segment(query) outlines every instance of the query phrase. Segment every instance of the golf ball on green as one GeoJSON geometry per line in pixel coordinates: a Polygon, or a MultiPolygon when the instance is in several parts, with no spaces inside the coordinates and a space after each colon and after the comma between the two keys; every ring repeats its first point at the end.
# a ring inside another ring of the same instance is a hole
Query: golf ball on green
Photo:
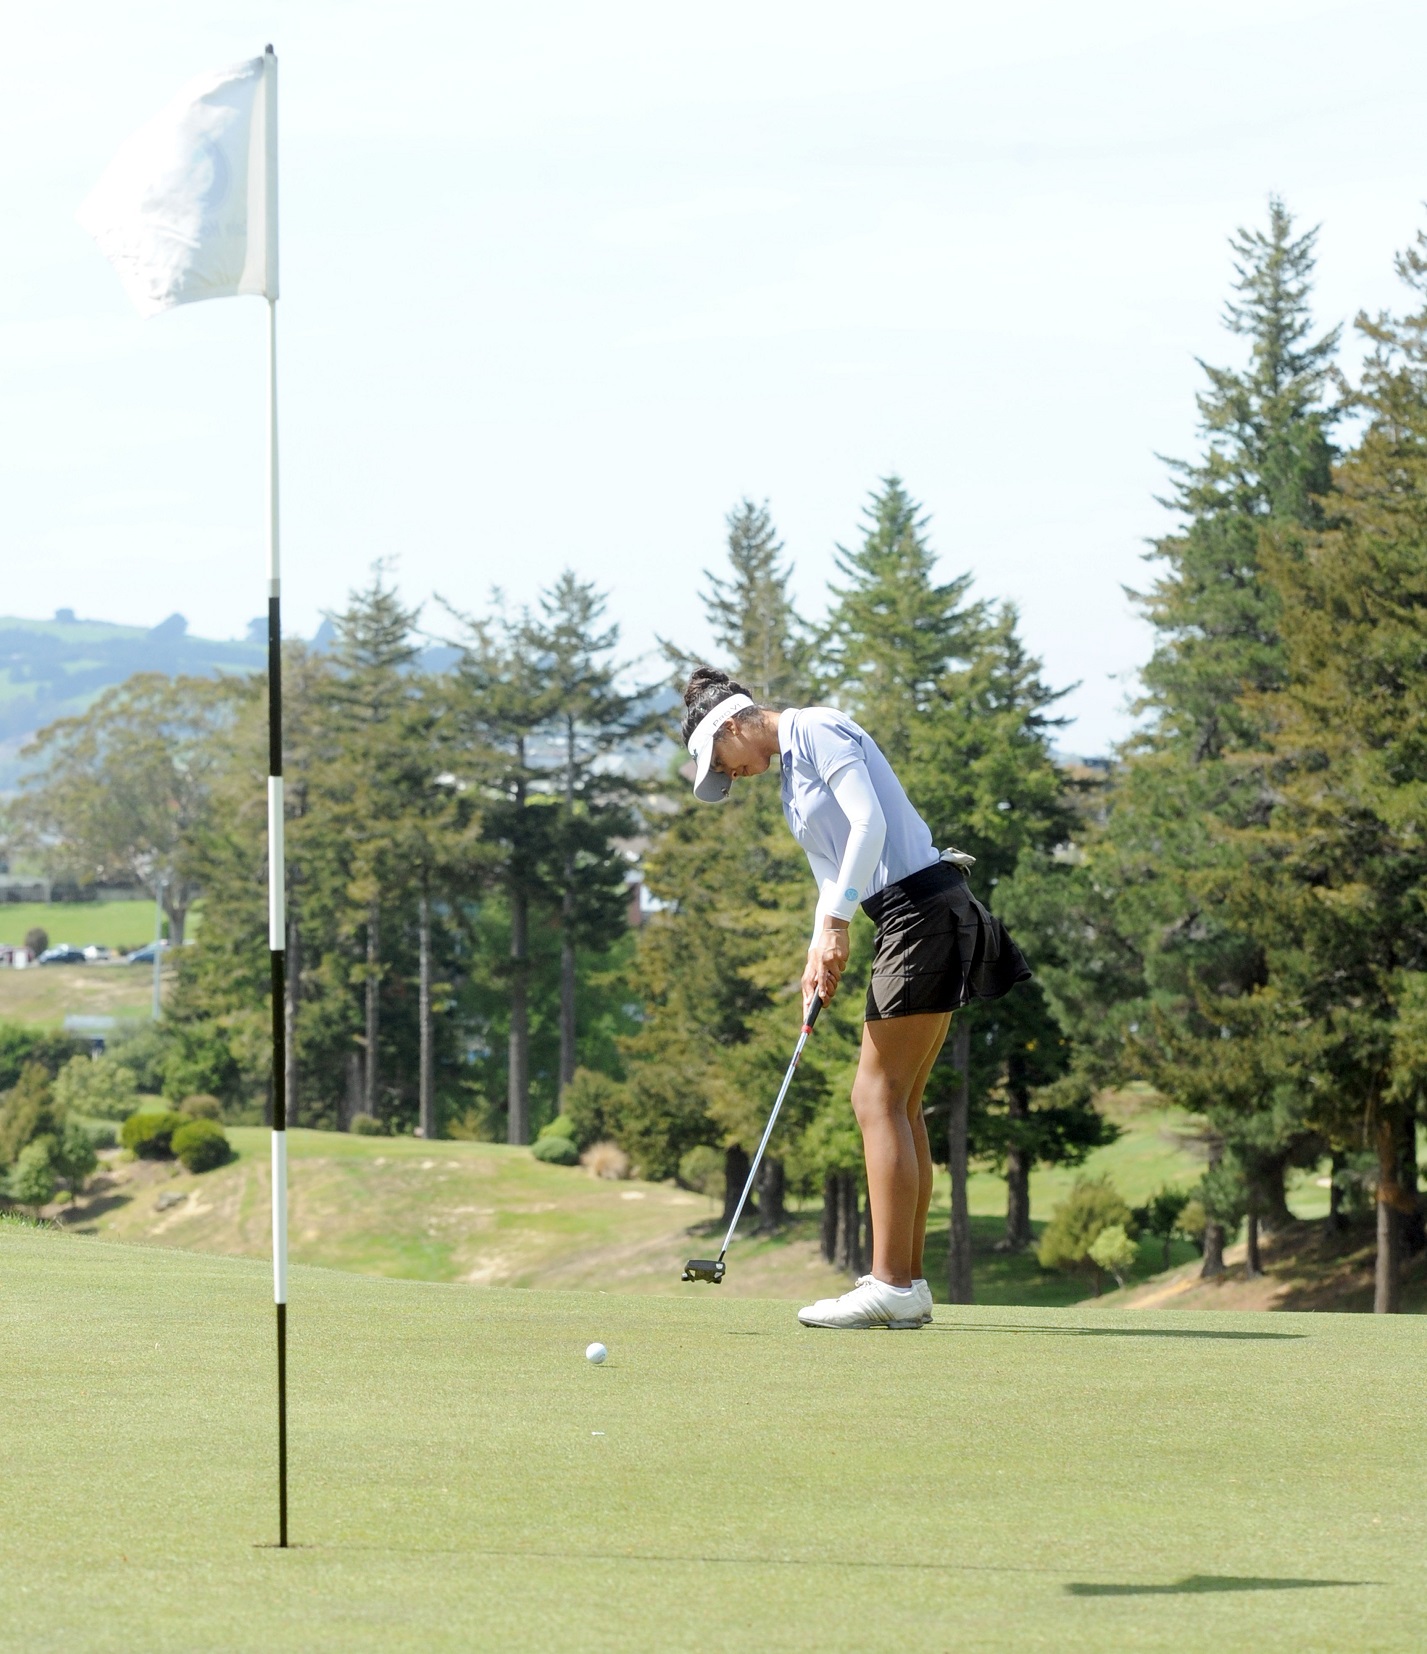
{"type": "Polygon", "coordinates": [[[606,1346],[600,1342],[596,1341],[588,1345],[585,1354],[588,1361],[594,1364],[601,1364],[606,1361],[608,1353],[606,1346]]]}

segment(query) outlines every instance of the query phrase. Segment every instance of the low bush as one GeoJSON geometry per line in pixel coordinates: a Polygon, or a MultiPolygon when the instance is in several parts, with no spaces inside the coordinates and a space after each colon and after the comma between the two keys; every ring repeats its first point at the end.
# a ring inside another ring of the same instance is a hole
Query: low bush
{"type": "Polygon", "coordinates": [[[120,1134],[122,1146],[140,1158],[157,1159],[172,1158],[172,1137],[177,1130],[189,1122],[184,1115],[170,1111],[145,1111],[131,1115],[123,1124],[120,1134]]]}
{"type": "Polygon", "coordinates": [[[581,1149],[612,1138],[621,1111],[626,1088],[619,1082],[593,1070],[578,1067],[561,1094],[561,1112],[571,1125],[569,1134],[581,1149]]]}
{"type": "Polygon", "coordinates": [[[28,1144],[21,1152],[7,1182],[7,1193],[11,1199],[38,1212],[40,1208],[54,1199],[57,1191],[57,1180],[54,1165],[54,1139],[42,1136],[28,1144]]]}
{"type": "Polygon", "coordinates": [[[1097,1267],[1112,1274],[1118,1287],[1123,1288],[1128,1274],[1138,1260],[1138,1248],[1122,1224],[1116,1224],[1102,1230],[1091,1244],[1087,1255],[1097,1267]]]}
{"type": "Polygon", "coordinates": [[[96,1118],[121,1121],[138,1110],[140,1100],[137,1076],[132,1068],[106,1053],[95,1057],[85,1055],[75,1056],[61,1069],[54,1082],[55,1103],[71,1112],[96,1118]]]}
{"type": "Polygon", "coordinates": [[[1128,1234],[1133,1222],[1132,1212],[1107,1176],[1096,1178],[1081,1176],[1076,1179],[1068,1197],[1056,1206],[1038,1244],[1037,1257],[1042,1268],[1088,1272],[1095,1295],[1099,1295],[1101,1288],[1100,1266],[1091,1255],[1091,1248],[1102,1232],[1118,1225],[1128,1234]]]}
{"type": "Polygon", "coordinates": [[[349,1126],[349,1130],[352,1134],[373,1136],[386,1135],[384,1127],[378,1119],[369,1113],[360,1112],[352,1117],[349,1126]]]}
{"type": "Polygon", "coordinates": [[[223,1106],[219,1098],[210,1094],[196,1093],[183,1098],[179,1111],[192,1118],[221,1122],[223,1118],[223,1106]]]}
{"type": "Polygon", "coordinates": [[[536,1159],[549,1164],[570,1166],[578,1164],[581,1157],[578,1149],[571,1139],[562,1135],[541,1135],[532,1147],[531,1152],[536,1159]]]}
{"type": "Polygon", "coordinates": [[[578,1158],[593,1177],[608,1180],[622,1180],[630,1176],[630,1161],[628,1155],[615,1143],[607,1141],[595,1143],[578,1158]]]}
{"type": "Polygon", "coordinates": [[[539,1139],[550,1137],[564,1137],[572,1142],[577,1142],[574,1124],[568,1116],[562,1113],[543,1126],[538,1134],[539,1139]]]}
{"type": "Polygon", "coordinates": [[[716,1199],[722,1199],[725,1183],[725,1155],[710,1145],[698,1145],[684,1154],[679,1163],[679,1181],[688,1188],[716,1199]]]}
{"type": "Polygon", "coordinates": [[[95,1151],[118,1147],[118,1127],[111,1121],[83,1120],[79,1122],[95,1151]]]}
{"type": "Polygon", "coordinates": [[[208,1118],[190,1119],[173,1131],[171,1142],[172,1152],[191,1173],[202,1173],[225,1164],[232,1156],[232,1151],[222,1126],[208,1118]]]}

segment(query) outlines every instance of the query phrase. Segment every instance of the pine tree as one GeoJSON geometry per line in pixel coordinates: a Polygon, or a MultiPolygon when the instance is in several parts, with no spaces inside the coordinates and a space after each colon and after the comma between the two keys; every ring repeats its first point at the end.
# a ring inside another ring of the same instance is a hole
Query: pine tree
{"type": "Polygon", "coordinates": [[[1268,850],[1231,894],[1265,938],[1271,978],[1293,1017],[1307,1020],[1317,1038],[1296,1065],[1312,1118],[1337,1150],[1369,1146],[1376,1153],[1378,1235],[1375,1310],[1391,1313],[1399,1306],[1399,1262],[1405,1240],[1422,1244],[1415,1131],[1427,1097],[1427,860],[1420,824],[1427,787],[1427,440],[1427,235],[1397,261],[1420,307],[1406,318],[1359,316],[1357,326],[1371,347],[1358,400],[1367,420],[1359,442],[1338,469],[1330,523],[1308,539],[1281,534],[1270,547],[1269,570],[1283,606],[1287,689],[1259,710],[1272,721],[1273,779],[1279,801],[1268,831],[1268,850]]]}
{"type": "Polygon", "coordinates": [[[401,818],[408,798],[429,780],[428,753],[419,728],[419,691],[412,670],[420,650],[414,636],[417,613],[402,606],[379,563],[368,586],[352,595],[346,609],[334,617],[331,727],[337,748],[336,761],[348,779],[346,803],[352,847],[349,893],[363,920],[365,959],[362,973],[364,1006],[364,1106],[373,1117],[382,1118],[384,1102],[381,1080],[381,1028],[384,898],[406,866],[398,850],[401,818]]]}
{"type": "Polygon", "coordinates": [[[508,996],[507,1139],[513,1145],[530,1141],[531,1054],[532,912],[558,901],[549,881],[559,817],[538,790],[540,777],[531,742],[551,718],[555,705],[552,688],[533,645],[535,626],[528,613],[507,611],[497,592],[495,615],[481,619],[461,615],[464,630],[452,709],[452,741],[462,752],[462,783],[474,786],[483,799],[483,835],[494,858],[509,920],[508,996]]]}
{"type": "Polygon", "coordinates": [[[927,520],[898,477],[889,476],[864,510],[866,524],[861,544],[853,549],[838,548],[836,562],[846,584],[830,588],[834,601],[820,638],[825,669],[841,705],[867,728],[895,768],[916,753],[920,722],[938,706],[941,683],[954,664],[970,662],[987,615],[983,604],[964,602],[972,581],[968,573],[940,585],[933,579],[936,560],[924,537],[927,520]]]}
{"type": "MultiPolygon", "coordinates": [[[[1284,1169],[1311,1141],[1302,1098],[1286,1092],[1285,1027],[1268,1001],[1250,1006],[1270,985],[1263,939],[1227,895],[1258,852],[1275,796],[1256,755],[1289,672],[1279,591],[1265,573],[1265,548],[1273,536],[1300,538],[1321,522],[1320,494],[1328,488],[1334,408],[1328,401],[1337,330],[1316,337],[1310,307],[1315,232],[1295,237],[1291,216],[1275,198],[1266,229],[1234,237],[1235,295],[1225,314],[1229,330],[1249,341],[1248,365],[1242,370],[1204,366],[1209,386],[1198,399],[1206,451],[1194,464],[1176,463],[1172,507],[1184,524],[1154,547],[1166,570],[1142,603],[1159,636],[1144,678],[1150,723],[1127,747],[1083,818],[1072,853],[1018,877],[1020,910],[1036,916],[1045,939],[1041,977],[1063,1028],[1077,1041],[1079,1082],[1087,1086],[1139,1074],[1188,1107],[1203,1102],[1213,1130],[1248,1169],[1251,1223],[1284,1221],[1284,1169]],[[1224,1051],[1225,1030],[1254,1049],[1224,1051]]],[[[1213,1236],[1205,1259],[1218,1255],[1220,1237],[1213,1236]]]]}
{"type": "Polygon", "coordinates": [[[1330,433],[1336,410],[1326,403],[1339,329],[1315,338],[1310,301],[1317,230],[1294,237],[1292,218],[1280,199],[1272,197],[1267,230],[1242,230],[1232,240],[1238,297],[1225,306],[1228,330],[1250,341],[1249,364],[1243,371],[1200,363],[1210,383],[1197,399],[1207,449],[1199,462],[1169,461],[1175,484],[1166,505],[1185,519],[1183,530],[1157,540],[1153,554],[1167,569],[1140,603],[1160,636],[1143,677],[1157,747],[1182,746],[1197,762],[1257,744],[1259,736],[1248,697],[1281,688],[1285,664],[1277,594],[1262,572],[1261,532],[1268,524],[1289,522],[1312,528],[1321,522],[1320,497],[1328,491],[1332,456],[1330,433]]]}
{"type": "Polygon", "coordinates": [[[746,498],[727,515],[729,571],[725,576],[705,570],[706,586],[701,596],[720,655],[720,664],[758,700],[778,707],[805,700],[811,683],[812,644],[806,628],[797,615],[789,589],[792,567],[780,561],[783,551],[766,502],[758,506],[746,498]]]}
{"type": "Polygon", "coordinates": [[[539,601],[541,617],[530,633],[529,644],[547,681],[550,725],[558,748],[552,767],[558,781],[561,817],[549,879],[559,890],[560,966],[560,1050],[556,1101],[577,1068],[577,948],[582,945],[601,952],[620,935],[626,925],[628,865],[614,841],[633,836],[636,824],[630,806],[637,788],[609,764],[613,754],[633,743],[650,728],[644,691],[624,692],[617,685],[626,668],[613,657],[620,636],[617,624],[600,630],[607,599],[567,569],[539,601]]]}

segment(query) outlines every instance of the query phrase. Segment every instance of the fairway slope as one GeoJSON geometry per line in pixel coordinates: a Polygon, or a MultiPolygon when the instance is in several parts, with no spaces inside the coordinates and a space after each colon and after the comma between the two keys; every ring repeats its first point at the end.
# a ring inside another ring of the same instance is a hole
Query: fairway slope
{"type": "Polygon", "coordinates": [[[1173,1314],[939,1308],[934,1327],[908,1334],[825,1334],[798,1328],[789,1305],[704,1292],[681,1297],[459,1289],[296,1267],[289,1308],[293,1551],[270,1549],[274,1534],[273,1321],[268,1270],[260,1263],[79,1239],[0,1223],[4,1365],[0,1367],[0,1617],[9,1647],[84,1650],[514,1650],[1087,1649],[1413,1649],[1420,1646],[1420,1382],[1427,1328],[1418,1318],[1173,1314]],[[609,1345],[609,1364],[592,1368],[581,1353],[593,1337],[609,1345]]]}

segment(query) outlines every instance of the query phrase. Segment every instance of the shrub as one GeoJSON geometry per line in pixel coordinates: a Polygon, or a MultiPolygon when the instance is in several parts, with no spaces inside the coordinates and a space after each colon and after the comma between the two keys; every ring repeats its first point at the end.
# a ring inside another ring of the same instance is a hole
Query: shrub
{"type": "Polygon", "coordinates": [[[78,1120],[71,1119],[65,1122],[52,1154],[52,1162],[56,1176],[63,1181],[73,1197],[80,1192],[88,1178],[98,1166],[98,1157],[92,1131],[78,1120]]]}
{"type": "Polygon", "coordinates": [[[204,1093],[196,1093],[183,1098],[179,1110],[190,1118],[221,1122],[223,1118],[223,1105],[218,1097],[204,1093]]]}
{"type": "Polygon", "coordinates": [[[106,1121],[91,1121],[87,1120],[80,1123],[95,1151],[118,1147],[118,1128],[114,1123],[106,1121]]]}
{"type": "Polygon", "coordinates": [[[213,1120],[206,1118],[190,1119],[173,1131],[171,1142],[172,1152],[191,1173],[201,1173],[225,1164],[232,1156],[232,1151],[222,1126],[213,1120]]]}
{"type": "Polygon", "coordinates": [[[70,1036],[42,1031],[24,1024],[0,1021],[0,1094],[17,1085],[26,1066],[38,1065],[50,1079],[75,1055],[81,1051],[81,1042],[70,1036]]]}
{"type": "Polygon", "coordinates": [[[720,1151],[708,1145],[698,1145],[683,1156],[679,1164],[679,1181],[689,1188],[715,1199],[721,1199],[724,1193],[725,1179],[724,1165],[725,1157],[720,1151]]]}
{"type": "Polygon", "coordinates": [[[146,1022],[118,1032],[117,1037],[108,1042],[106,1055],[121,1063],[135,1074],[139,1092],[153,1095],[163,1092],[164,1064],[172,1041],[168,1024],[161,1022],[146,1022]]]}
{"type": "Polygon", "coordinates": [[[1133,1221],[1130,1210],[1108,1177],[1090,1178],[1082,1176],[1077,1178],[1068,1197],[1055,1207],[1037,1248],[1038,1260],[1043,1268],[1089,1272],[1096,1296],[1100,1291],[1100,1269],[1090,1255],[1091,1246],[1104,1230],[1119,1225],[1128,1233],[1133,1221]]]}
{"type": "Polygon", "coordinates": [[[1198,1198],[1191,1198],[1184,1206],[1177,1221],[1176,1228],[1178,1233],[1202,1250],[1204,1230],[1208,1221],[1208,1216],[1202,1203],[1198,1198]]]}
{"type": "Polygon", "coordinates": [[[580,1153],[573,1141],[564,1135],[541,1135],[532,1147],[531,1152],[536,1159],[546,1163],[569,1166],[579,1163],[580,1153]]]}
{"type": "Polygon", "coordinates": [[[558,1115],[544,1126],[537,1135],[540,1140],[549,1137],[562,1137],[576,1143],[575,1129],[572,1122],[564,1113],[558,1115]]]}
{"type": "Polygon", "coordinates": [[[145,1111],[132,1114],[123,1124],[120,1135],[122,1146],[141,1158],[156,1159],[172,1158],[171,1138],[177,1130],[188,1123],[184,1115],[170,1111],[145,1111]]]}
{"type": "Polygon", "coordinates": [[[14,1164],[28,1143],[42,1136],[58,1137],[62,1112],[55,1107],[49,1074],[37,1061],[25,1066],[16,1082],[0,1099],[0,1170],[14,1164]]]}
{"type": "Polygon", "coordinates": [[[359,1112],[353,1116],[349,1124],[349,1130],[352,1134],[373,1136],[386,1134],[382,1123],[374,1116],[365,1112],[359,1112]]]}
{"type": "Polygon", "coordinates": [[[173,1103],[193,1094],[236,1095],[243,1078],[225,1027],[216,1021],[172,1024],[162,1064],[162,1094],[173,1103]]]}
{"type": "Polygon", "coordinates": [[[29,929],[26,933],[24,940],[24,945],[34,959],[47,950],[50,944],[48,933],[41,927],[36,926],[29,929]]]}
{"type": "Polygon", "coordinates": [[[561,1093],[561,1109],[571,1128],[569,1135],[582,1150],[613,1137],[625,1094],[625,1086],[605,1075],[585,1068],[578,1068],[561,1093]]]}
{"type": "Polygon", "coordinates": [[[1118,1287],[1124,1288],[1125,1277],[1138,1259],[1138,1249],[1122,1224],[1116,1224],[1102,1230],[1088,1248],[1088,1256],[1099,1268],[1113,1274],[1118,1287]]]}
{"type": "Polygon", "coordinates": [[[60,1071],[55,1080],[54,1095],[58,1105],[73,1112],[97,1118],[122,1121],[139,1108],[139,1094],[137,1077],[132,1069],[106,1053],[96,1057],[74,1056],[60,1071]]]}
{"type": "Polygon", "coordinates": [[[630,1161],[628,1156],[615,1142],[597,1142],[578,1157],[593,1177],[609,1180],[621,1180],[630,1176],[630,1161]]]}
{"type": "Polygon", "coordinates": [[[36,1211],[55,1198],[57,1183],[53,1161],[53,1138],[43,1137],[30,1142],[20,1153],[17,1162],[8,1180],[8,1191],[11,1199],[36,1211]]]}

